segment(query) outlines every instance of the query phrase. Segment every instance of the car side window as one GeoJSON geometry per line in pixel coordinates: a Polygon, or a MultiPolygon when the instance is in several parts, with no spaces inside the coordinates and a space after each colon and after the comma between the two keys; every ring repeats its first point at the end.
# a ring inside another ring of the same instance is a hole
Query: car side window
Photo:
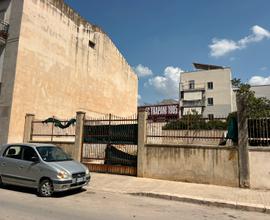
{"type": "Polygon", "coordinates": [[[7,148],[3,156],[6,157],[16,159],[22,159],[22,147],[20,146],[11,146],[7,148]]]}
{"type": "Polygon", "coordinates": [[[33,161],[34,156],[36,158],[38,158],[38,156],[34,149],[30,147],[25,147],[27,146],[23,147],[24,151],[23,149],[23,160],[29,161],[33,161]]]}

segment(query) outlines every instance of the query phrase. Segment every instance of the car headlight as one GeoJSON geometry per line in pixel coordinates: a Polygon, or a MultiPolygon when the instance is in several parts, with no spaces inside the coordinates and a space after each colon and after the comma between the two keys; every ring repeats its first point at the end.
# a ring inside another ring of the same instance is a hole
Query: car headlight
{"type": "Polygon", "coordinates": [[[86,175],[89,175],[90,173],[89,169],[87,167],[86,169],[86,175]]]}
{"type": "Polygon", "coordinates": [[[57,178],[62,179],[66,179],[70,178],[70,174],[64,171],[60,171],[59,173],[58,171],[57,178]]]}

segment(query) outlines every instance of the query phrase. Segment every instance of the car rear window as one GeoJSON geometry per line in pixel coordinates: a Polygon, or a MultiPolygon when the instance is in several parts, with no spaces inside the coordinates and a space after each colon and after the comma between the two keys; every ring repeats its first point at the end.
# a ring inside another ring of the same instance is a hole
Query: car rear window
{"type": "Polygon", "coordinates": [[[20,146],[11,146],[9,147],[8,147],[4,153],[4,155],[2,156],[15,159],[21,159],[22,157],[22,147],[20,146]]]}

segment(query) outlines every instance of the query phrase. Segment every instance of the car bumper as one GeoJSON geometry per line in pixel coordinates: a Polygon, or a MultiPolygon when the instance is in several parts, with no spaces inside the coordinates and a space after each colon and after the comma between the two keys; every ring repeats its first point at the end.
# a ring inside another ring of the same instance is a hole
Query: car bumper
{"type": "Polygon", "coordinates": [[[80,188],[89,184],[91,177],[92,176],[85,176],[83,179],[78,182],[78,180],[77,179],[65,180],[54,180],[53,182],[54,192],[60,192],[74,189],[79,188],[80,188]]]}

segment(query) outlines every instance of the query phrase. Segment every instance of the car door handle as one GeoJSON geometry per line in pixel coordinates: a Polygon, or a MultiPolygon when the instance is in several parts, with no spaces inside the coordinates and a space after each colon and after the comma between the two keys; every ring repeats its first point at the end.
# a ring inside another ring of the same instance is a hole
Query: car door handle
{"type": "Polygon", "coordinates": [[[21,165],[20,164],[19,169],[23,169],[25,167],[21,165]]]}
{"type": "Polygon", "coordinates": [[[3,162],[2,161],[1,166],[6,166],[6,164],[7,163],[3,162]]]}

